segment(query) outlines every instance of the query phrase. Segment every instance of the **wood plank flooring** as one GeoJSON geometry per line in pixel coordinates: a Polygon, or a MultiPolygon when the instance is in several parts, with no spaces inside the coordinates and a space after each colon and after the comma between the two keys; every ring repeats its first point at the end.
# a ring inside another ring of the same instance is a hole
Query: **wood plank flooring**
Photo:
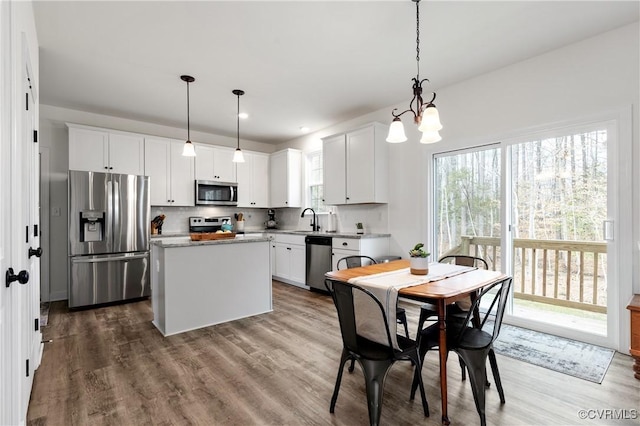
{"type": "MultiPolygon", "coordinates": [[[[144,425],[367,425],[368,417],[363,376],[358,366],[352,375],[345,372],[334,415],[328,412],[342,346],[335,309],[329,297],[274,281],[273,288],[274,312],[165,338],[153,327],[150,300],[89,310],[68,312],[65,302],[52,303],[48,326],[43,329],[45,339],[54,339],[45,348],[41,365],[36,372],[28,414],[28,425],[144,425]]],[[[596,424],[637,425],[640,420],[580,419],[579,410],[625,410],[631,416],[640,409],[640,381],[633,379],[631,357],[617,353],[603,383],[596,384],[497,355],[507,402],[501,406],[494,386],[487,391],[487,422],[491,425],[596,424]]],[[[440,411],[437,354],[429,352],[423,371],[432,417],[424,417],[419,399],[408,401],[412,369],[410,363],[396,363],[386,378],[381,425],[440,425],[440,411]]],[[[449,411],[452,424],[465,425],[479,424],[469,383],[461,381],[457,357],[451,356],[449,362],[449,411]]],[[[410,331],[415,334],[418,306],[406,304],[410,331]]]]}

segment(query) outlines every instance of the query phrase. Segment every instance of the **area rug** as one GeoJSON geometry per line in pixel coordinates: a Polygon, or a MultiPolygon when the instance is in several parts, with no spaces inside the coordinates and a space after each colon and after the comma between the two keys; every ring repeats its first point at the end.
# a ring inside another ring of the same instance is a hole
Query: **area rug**
{"type": "Polygon", "coordinates": [[[559,337],[505,324],[502,325],[498,339],[494,343],[494,348],[497,353],[529,363],[596,383],[602,383],[615,352],[614,350],[577,341],[559,337]]]}

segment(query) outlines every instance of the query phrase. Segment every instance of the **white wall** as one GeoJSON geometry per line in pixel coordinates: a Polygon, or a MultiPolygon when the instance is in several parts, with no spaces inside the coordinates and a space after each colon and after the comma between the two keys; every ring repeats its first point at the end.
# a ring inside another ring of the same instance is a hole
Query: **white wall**
{"type": "MultiPolygon", "coordinates": [[[[185,129],[166,126],[68,109],[46,105],[40,105],[40,142],[43,147],[49,147],[50,176],[42,176],[42,185],[49,185],[49,202],[50,246],[48,252],[50,256],[50,300],[65,300],[67,296],[67,263],[68,239],[67,196],[68,146],[68,129],[64,123],[68,122],[178,139],[183,139],[186,133],[185,129]],[[52,214],[57,210],[61,213],[58,217],[52,214]]],[[[151,212],[153,217],[161,212],[167,214],[168,218],[163,228],[163,232],[186,232],[187,226],[184,222],[186,217],[203,213],[217,214],[218,211],[208,210],[204,212],[199,208],[152,208],[151,212]]],[[[191,131],[193,141],[231,147],[236,147],[236,139],[223,136],[191,131]]],[[[241,145],[244,149],[270,153],[274,151],[274,146],[253,141],[241,140],[241,145]]],[[[255,215],[255,220],[265,221],[260,215],[255,215]]],[[[225,215],[233,211],[226,210],[218,212],[225,215]]]]}
{"type": "MultiPolygon", "coordinates": [[[[621,179],[620,196],[623,200],[622,207],[632,209],[621,229],[633,229],[628,233],[621,233],[621,258],[629,259],[620,266],[628,269],[628,276],[624,270],[620,277],[622,286],[627,285],[630,290],[620,292],[619,297],[621,325],[628,324],[628,315],[623,308],[629,300],[631,288],[625,280],[632,279],[634,293],[640,293],[639,271],[640,253],[640,154],[638,134],[639,125],[640,59],[639,24],[635,23],[460,83],[438,90],[437,104],[444,129],[440,132],[444,140],[431,146],[418,144],[419,134],[409,119],[404,120],[409,142],[390,146],[390,199],[388,207],[388,230],[392,234],[391,251],[404,254],[416,241],[426,240],[430,213],[426,209],[427,177],[431,170],[431,153],[499,140],[521,130],[587,117],[607,111],[633,108],[632,129],[626,129],[627,140],[620,142],[627,145],[632,159],[628,179],[621,179]]],[[[317,143],[319,138],[346,130],[371,121],[390,122],[392,106],[385,109],[282,144],[278,148],[292,147],[304,150],[317,143]]],[[[620,349],[628,340],[628,332],[621,328],[620,349]]],[[[403,108],[410,99],[410,88],[407,84],[407,99],[396,107],[403,108]]]]}

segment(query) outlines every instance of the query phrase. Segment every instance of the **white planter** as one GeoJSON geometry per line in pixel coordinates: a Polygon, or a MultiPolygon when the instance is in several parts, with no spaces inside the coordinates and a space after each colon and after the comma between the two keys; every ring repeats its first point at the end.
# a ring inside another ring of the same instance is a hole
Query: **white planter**
{"type": "Polygon", "coordinates": [[[428,270],[429,262],[428,257],[410,257],[410,273],[414,275],[428,275],[428,270]]]}

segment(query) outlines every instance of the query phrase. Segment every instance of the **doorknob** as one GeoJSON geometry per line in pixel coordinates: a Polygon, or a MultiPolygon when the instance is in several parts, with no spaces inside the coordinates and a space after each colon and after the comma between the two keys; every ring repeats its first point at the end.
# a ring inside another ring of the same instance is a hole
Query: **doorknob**
{"type": "Polygon", "coordinates": [[[5,281],[7,289],[13,281],[17,281],[21,284],[26,284],[29,279],[29,275],[28,271],[24,270],[20,271],[16,276],[12,267],[7,269],[5,276],[5,281]]]}
{"type": "Polygon", "coordinates": [[[31,258],[32,256],[41,257],[42,253],[42,248],[40,247],[36,248],[38,249],[33,249],[30,247],[28,251],[28,257],[31,258]]]}

